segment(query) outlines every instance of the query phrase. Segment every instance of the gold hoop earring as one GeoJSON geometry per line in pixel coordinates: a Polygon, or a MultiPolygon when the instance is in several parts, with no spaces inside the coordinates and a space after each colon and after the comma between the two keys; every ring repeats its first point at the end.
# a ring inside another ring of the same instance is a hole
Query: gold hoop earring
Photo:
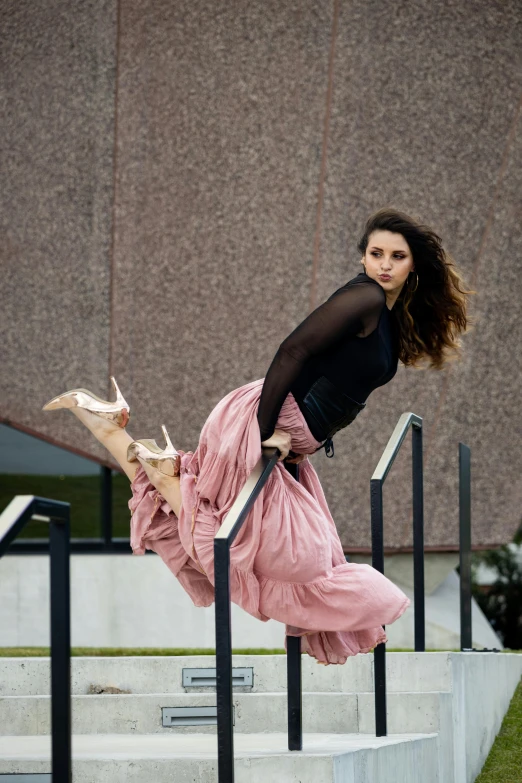
{"type": "Polygon", "coordinates": [[[416,283],[415,288],[410,288],[411,292],[413,293],[417,290],[418,286],[418,273],[415,272],[416,278],[416,283]]]}

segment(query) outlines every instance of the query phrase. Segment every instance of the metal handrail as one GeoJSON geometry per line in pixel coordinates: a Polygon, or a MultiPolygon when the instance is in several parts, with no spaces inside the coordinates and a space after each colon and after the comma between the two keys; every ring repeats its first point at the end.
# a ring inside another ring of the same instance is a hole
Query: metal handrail
{"type": "MultiPolygon", "coordinates": [[[[106,539],[98,537],[72,537],[70,541],[70,548],[71,554],[114,554],[118,553],[125,554],[130,554],[130,537],[112,537],[108,543],[106,539]]],[[[8,554],[48,554],[49,550],[49,542],[41,538],[28,538],[24,537],[13,542],[10,547],[8,554]]],[[[145,554],[150,556],[156,553],[152,550],[145,550],[145,554]]]]}
{"type": "Polygon", "coordinates": [[[70,503],[28,495],[20,495],[15,497],[0,515],[0,558],[4,555],[12,542],[23,528],[31,519],[49,524],[50,571],[51,711],[52,740],[51,749],[52,783],[72,783],[71,732],[70,627],[70,503]]]}
{"type": "MultiPolygon", "coordinates": [[[[424,585],[424,534],[422,417],[410,412],[406,412],[401,415],[372,476],[370,483],[371,507],[372,566],[384,574],[383,489],[383,484],[410,428],[412,429],[412,469],[413,515],[414,581],[414,623],[415,651],[425,651],[425,608],[424,585]]],[[[375,711],[376,736],[387,736],[386,698],[386,665],[385,661],[386,645],[382,643],[374,648],[375,711]]]]}
{"type": "MultiPolygon", "coordinates": [[[[230,548],[255,501],[277,463],[281,453],[278,449],[262,449],[262,456],[251,472],[228,513],[214,539],[215,622],[216,626],[216,686],[218,754],[218,783],[234,783],[233,701],[232,676],[231,604],[230,591],[230,548]]],[[[301,650],[299,637],[287,637],[288,707],[288,750],[302,750],[301,698],[301,650]]],[[[298,464],[289,464],[284,466],[298,481],[298,464]]]]}
{"type": "Polygon", "coordinates": [[[460,603],[460,649],[464,652],[500,652],[499,648],[472,648],[472,599],[471,546],[471,452],[470,447],[459,441],[459,581],[460,603]]]}
{"type": "MultiPolygon", "coordinates": [[[[278,460],[280,453],[277,449],[264,449],[260,459],[247,479],[214,539],[214,572],[215,594],[217,729],[218,741],[218,776],[220,783],[233,783],[234,777],[231,612],[230,589],[230,548],[250,510],[278,460]]],[[[383,484],[410,427],[412,431],[413,506],[415,625],[415,651],[425,650],[423,505],[422,417],[406,411],[399,419],[371,479],[372,566],[384,574],[383,521],[383,484]]],[[[288,667],[289,750],[302,749],[301,703],[300,638],[287,636],[288,667]]],[[[376,736],[383,736],[387,733],[386,720],[385,643],[376,646],[374,654],[376,736]]],[[[287,465],[288,470],[299,465],[287,465]]]]}
{"type": "MultiPolygon", "coordinates": [[[[130,548],[130,537],[113,537],[112,500],[112,468],[101,465],[100,470],[100,485],[99,489],[101,530],[99,536],[75,538],[70,538],[70,552],[86,554],[128,552],[130,548]]],[[[47,540],[42,538],[22,538],[13,542],[8,554],[47,554],[49,550],[49,544],[47,540]]],[[[153,554],[151,550],[146,550],[149,554],[153,554]]]]}
{"type": "Polygon", "coordinates": [[[469,446],[459,441],[459,581],[460,603],[460,642],[461,650],[472,649],[472,628],[471,607],[472,603],[471,584],[471,454],[469,446]]]}

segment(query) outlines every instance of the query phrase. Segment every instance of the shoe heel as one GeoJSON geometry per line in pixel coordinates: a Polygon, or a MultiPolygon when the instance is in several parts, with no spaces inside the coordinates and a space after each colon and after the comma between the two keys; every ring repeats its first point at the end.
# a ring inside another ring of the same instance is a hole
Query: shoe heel
{"type": "Polygon", "coordinates": [[[114,376],[110,376],[111,385],[116,394],[116,399],[115,403],[118,403],[125,407],[129,407],[124,398],[117,384],[116,380],[114,376]]]}
{"type": "Polygon", "coordinates": [[[165,425],[161,425],[162,432],[165,440],[166,446],[166,450],[172,451],[176,451],[175,447],[173,445],[166,428],[165,425]]]}
{"type": "Polygon", "coordinates": [[[180,472],[180,456],[173,445],[165,425],[161,425],[162,432],[165,440],[166,445],[165,452],[170,452],[170,455],[160,462],[158,466],[159,470],[169,476],[174,477],[178,476],[180,472]]]}

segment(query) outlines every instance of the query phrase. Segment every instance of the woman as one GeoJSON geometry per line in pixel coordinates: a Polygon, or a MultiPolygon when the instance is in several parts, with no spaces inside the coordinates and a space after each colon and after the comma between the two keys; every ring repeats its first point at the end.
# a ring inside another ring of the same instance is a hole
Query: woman
{"type": "Polygon", "coordinates": [[[195,452],[176,451],[163,427],[167,447],[162,450],[151,440],[133,441],[125,429],[130,411],[113,378],[117,402],[105,402],[86,390],[71,390],[49,401],[43,410],[69,407],[111,453],[131,480],[131,545],[135,555],[151,549],[158,553],[198,606],[208,606],[214,601],[213,538],[264,447],[277,447],[281,453],[279,461],[301,463],[298,482],[281,463],[275,467],[231,548],[231,599],[260,620],[276,619],[286,624],[287,635],[302,636],[302,649],[324,664],[344,663],[349,656],[368,651],[387,638],[383,628],[401,616],[411,602],[397,586],[369,565],[347,562],[316,471],[306,457],[324,446],[327,456],[334,456],[332,436],[361,412],[371,391],[394,378],[399,360],[410,367],[426,360],[437,370],[460,349],[459,334],[467,330],[466,300],[460,277],[435,232],[396,209],[381,209],[369,218],[358,246],[364,270],[337,290],[281,343],[264,379],[256,380],[230,392],[216,405],[203,427],[195,452]]]}

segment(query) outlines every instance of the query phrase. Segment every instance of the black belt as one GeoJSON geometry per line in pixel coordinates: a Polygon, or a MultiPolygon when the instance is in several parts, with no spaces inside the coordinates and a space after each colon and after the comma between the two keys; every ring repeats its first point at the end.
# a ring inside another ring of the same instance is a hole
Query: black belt
{"type": "Polygon", "coordinates": [[[300,405],[310,430],[314,437],[319,441],[325,441],[316,451],[324,447],[327,457],[334,457],[333,435],[341,429],[347,426],[355,419],[359,412],[366,407],[366,403],[359,403],[344,393],[323,375],[313,383],[300,405]]]}

